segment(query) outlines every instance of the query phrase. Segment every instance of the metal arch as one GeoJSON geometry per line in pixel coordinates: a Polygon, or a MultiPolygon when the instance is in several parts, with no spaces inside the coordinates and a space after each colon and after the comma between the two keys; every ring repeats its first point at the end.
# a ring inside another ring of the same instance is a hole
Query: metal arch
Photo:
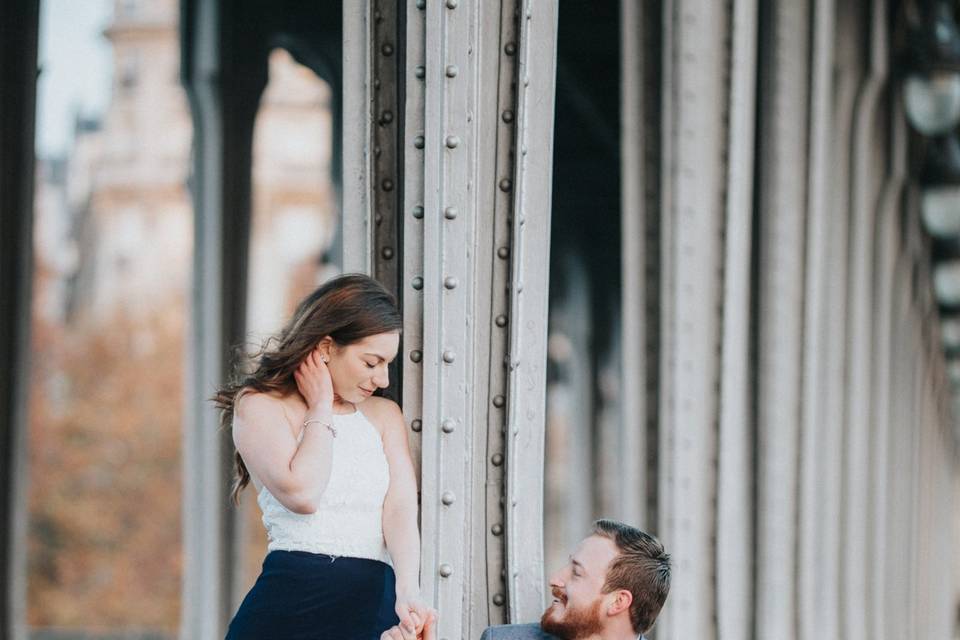
{"type": "Polygon", "coordinates": [[[662,303],[661,403],[659,528],[676,561],[671,597],[658,623],[658,632],[672,638],[716,636],[714,586],[716,509],[715,496],[718,405],[720,322],[723,245],[722,235],[726,178],[726,163],[729,44],[725,30],[730,18],[730,3],[701,3],[678,0],[665,6],[664,122],[662,266],[663,288],[662,303]]]}

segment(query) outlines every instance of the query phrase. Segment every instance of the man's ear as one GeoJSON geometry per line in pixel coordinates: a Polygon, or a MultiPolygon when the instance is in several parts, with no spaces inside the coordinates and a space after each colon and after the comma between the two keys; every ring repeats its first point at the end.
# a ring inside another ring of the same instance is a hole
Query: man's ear
{"type": "Polygon", "coordinates": [[[609,595],[615,596],[614,597],[607,610],[607,614],[610,616],[615,616],[624,611],[628,611],[632,603],[633,597],[631,592],[624,589],[620,589],[609,595]]]}

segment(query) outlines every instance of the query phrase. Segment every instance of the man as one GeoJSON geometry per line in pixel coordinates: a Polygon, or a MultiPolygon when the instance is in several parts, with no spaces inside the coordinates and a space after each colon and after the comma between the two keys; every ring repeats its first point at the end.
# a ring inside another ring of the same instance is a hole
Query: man
{"type": "MultiPolygon", "coordinates": [[[[670,559],[660,542],[653,537],[631,526],[611,520],[597,520],[591,534],[579,544],[565,567],[549,579],[553,600],[541,618],[540,624],[491,626],[483,634],[480,640],[635,640],[650,630],[666,599],[670,584],[670,559]]],[[[394,627],[383,634],[382,640],[431,640],[433,634],[432,619],[420,635],[394,627]]]]}

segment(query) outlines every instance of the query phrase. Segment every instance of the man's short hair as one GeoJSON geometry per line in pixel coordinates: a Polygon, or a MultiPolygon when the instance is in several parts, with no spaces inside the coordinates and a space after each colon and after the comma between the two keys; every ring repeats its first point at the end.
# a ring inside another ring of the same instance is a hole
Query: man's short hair
{"type": "Polygon", "coordinates": [[[653,625],[667,597],[670,586],[670,558],[663,546],[656,538],[636,528],[614,520],[600,519],[595,522],[592,534],[609,539],[615,544],[620,554],[610,562],[602,592],[607,593],[622,589],[632,593],[632,602],[629,612],[632,625],[636,633],[645,634],[653,625]]]}

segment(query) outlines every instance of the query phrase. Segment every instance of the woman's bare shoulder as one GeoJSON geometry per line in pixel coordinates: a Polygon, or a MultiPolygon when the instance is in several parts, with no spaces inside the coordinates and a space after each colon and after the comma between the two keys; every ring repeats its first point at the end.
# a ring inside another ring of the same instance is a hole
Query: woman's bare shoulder
{"type": "Polygon", "coordinates": [[[371,396],[360,405],[361,412],[384,434],[386,430],[399,425],[402,429],[403,425],[403,417],[402,412],[398,404],[391,399],[377,396],[371,396]]]}
{"type": "Polygon", "coordinates": [[[265,420],[273,422],[282,417],[285,422],[289,422],[290,400],[276,393],[262,392],[250,390],[240,392],[236,403],[234,413],[234,428],[261,423],[265,420]]]}

